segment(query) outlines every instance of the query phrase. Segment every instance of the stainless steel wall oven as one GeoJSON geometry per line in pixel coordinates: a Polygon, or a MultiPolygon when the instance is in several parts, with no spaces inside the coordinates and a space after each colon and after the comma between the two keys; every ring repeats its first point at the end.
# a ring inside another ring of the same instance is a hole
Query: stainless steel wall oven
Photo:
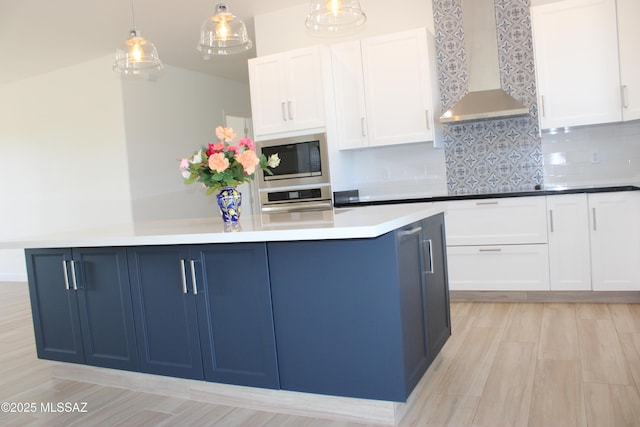
{"type": "Polygon", "coordinates": [[[328,209],[332,208],[332,198],[328,162],[328,153],[325,134],[314,134],[297,137],[291,137],[258,142],[258,150],[267,157],[277,153],[281,160],[280,165],[273,169],[273,175],[264,174],[260,169],[257,177],[261,210],[267,212],[328,209]]]}

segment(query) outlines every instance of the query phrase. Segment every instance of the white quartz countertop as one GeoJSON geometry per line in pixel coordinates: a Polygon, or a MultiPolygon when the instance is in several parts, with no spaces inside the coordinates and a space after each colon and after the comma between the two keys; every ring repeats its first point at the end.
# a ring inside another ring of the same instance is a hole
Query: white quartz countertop
{"type": "Polygon", "coordinates": [[[368,238],[373,238],[427,217],[440,213],[443,209],[432,203],[413,203],[408,204],[369,206],[309,212],[277,213],[254,215],[243,214],[239,222],[234,224],[224,224],[219,216],[201,218],[138,222],[92,229],[78,230],[48,235],[29,236],[9,241],[0,242],[0,249],[78,247],[126,246],[147,245],[224,243],[368,238]]]}

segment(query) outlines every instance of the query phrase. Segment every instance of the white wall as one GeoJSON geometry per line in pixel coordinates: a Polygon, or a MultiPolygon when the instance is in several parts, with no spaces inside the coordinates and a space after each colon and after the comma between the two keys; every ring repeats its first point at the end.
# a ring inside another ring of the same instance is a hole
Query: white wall
{"type": "Polygon", "coordinates": [[[249,85],[168,66],[164,76],[156,82],[149,84],[133,81],[123,81],[124,106],[133,214],[134,220],[148,220],[219,215],[214,196],[207,196],[199,184],[185,185],[179,170],[179,159],[190,156],[207,143],[215,142],[215,126],[223,125],[225,113],[245,117],[250,116],[249,85]]]}
{"type": "MultiPolygon", "coordinates": [[[[0,196],[3,200],[0,212],[0,240],[10,240],[22,237],[129,221],[131,217],[130,197],[121,86],[111,71],[111,59],[106,57],[0,87],[0,196]]],[[[0,251],[0,280],[24,280],[25,268],[21,251],[0,251]]]]}

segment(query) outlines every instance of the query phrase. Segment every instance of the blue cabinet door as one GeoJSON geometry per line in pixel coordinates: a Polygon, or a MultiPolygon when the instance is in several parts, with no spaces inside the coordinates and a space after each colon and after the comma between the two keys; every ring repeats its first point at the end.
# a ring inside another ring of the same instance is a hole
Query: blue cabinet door
{"type": "Polygon", "coordinates": [[[425,307],[429,353],[429,364],[435,358],[451,334],[450,307],[446,254],[445,228],[444,213],[422,220],[424,248],[423,254],[426,267],[424,269],[425,307]]]}
{"type": "Polygon", "coordinates": [[[36,345],[38,357],[44,359],[68,362],[83,363],[84,359],[81,329],[78,310],[77,293],[71,285],[71,279],[70,262],[72,258],[71,249],[27,249],[25,252],[36,345]]]}
{"type": "Polygon", "coordinates": [[[73,258],[78,289],[77,293],[82,331],[85,362],[90,365],[129,370],[138,370],[138,365],[132,305],[126,256],[126,250],[122,248],[87,248],[85,249],[73,249],[73,258]]]}
{"type": "Polygon", "coordinates": [[[128,258],[139,359],[141,372],[195,379],[203,379],[202,361],[195,298],[187,272],[189,264],[189,248],[185,246],[149,246],[128,248],[128,258]]]}
{"type": "Polygon", "coordinates": [[[192,246],[192,255],[197,274],[197,285],[199,292],[196,297],[198,309],[205,379],[210,381],[267,388],[279,388],[267,256],[265,243],[244,243],[235,244],[192,246]]]}

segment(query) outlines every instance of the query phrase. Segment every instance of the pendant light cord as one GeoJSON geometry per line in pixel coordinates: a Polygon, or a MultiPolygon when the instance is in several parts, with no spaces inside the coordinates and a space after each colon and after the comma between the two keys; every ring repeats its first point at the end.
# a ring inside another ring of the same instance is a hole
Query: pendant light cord
{"type": "Polygon", "coordinates": [[[131,10],[132,14],[133,30],[134,30],[138,29],[136,27],[135,15],[134,0],[131,0],[131,10]]]}

